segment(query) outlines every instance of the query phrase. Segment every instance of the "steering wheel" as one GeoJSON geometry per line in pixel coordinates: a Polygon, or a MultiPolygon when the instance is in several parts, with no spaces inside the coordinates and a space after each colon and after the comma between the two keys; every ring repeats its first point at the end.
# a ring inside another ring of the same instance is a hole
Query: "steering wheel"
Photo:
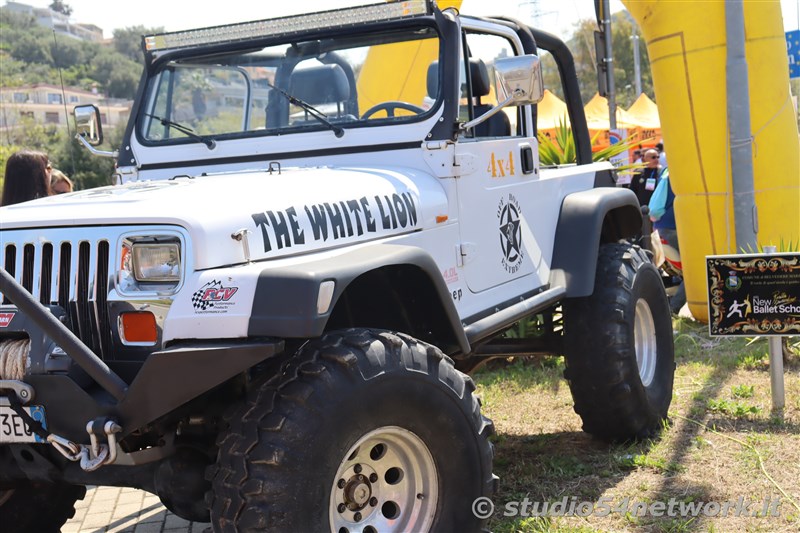
{"type": "Polygon", "coordinates": [[[376,105],[370,108],[362,114],[361,118],[366,119],[378,112],[385,110],[388,117],[394,117],[395,109],[401,109],[419,114],[424,113],[425,110],[420,107],[400,101],[388,101],[376,105]]]}

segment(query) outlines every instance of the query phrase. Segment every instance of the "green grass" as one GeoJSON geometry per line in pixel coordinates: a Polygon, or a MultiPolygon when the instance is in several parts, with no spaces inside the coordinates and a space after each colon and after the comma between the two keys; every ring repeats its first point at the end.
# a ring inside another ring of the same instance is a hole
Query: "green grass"
{"type": "MultiPolygon", "coordinates": [[[[800,512],[785,500],[780,517],[672,517],[636,516],[619,512],[608,516],[568,517],[502,516],[503,504],[528,498],[536,502],[556,502],[565,496],[593,502],[606,497],[618,502],[627,497],[633,502],[736,500],[740,496],[754,502],[779,495],[778,489],[761,470],[759,456],[768,474],[795,501],[800,502],[800,478],[797,474],[800,461],[800,356],[794,353],[785,364],[786,410],[772,413],[766,339],[708,338],[707,327],[688,320],[675,320],[676,371],[670,419],[659,440],[611,445],[596,440],[581,431],[581,419],[573,412],[569,389],[563,378],[564,360],[558,357],[526,361],[519,358],[478,372],[474,377],[487,415],[495,421],[495,472],[500,478],[500,489],[493,499],[498,510],[489,523],[490,530],[503,533],[531,532],[668,531],[758,531],[797,532],[800,527],[800,512]],[[686,416],[702,425],[685,421],[686,416]]],[[[791,339],[789,346],[800,349],[797,339],[791,339]]]]}
{"type": "Polygon", "coordinates": [[[754,405],[749,405],[724,399],[710,399],[707,404],[708,410],[712,412],[719,412],[737,418],[745,417],[751,415],[757,414],[761,412],[761,408],[754,405]]]}

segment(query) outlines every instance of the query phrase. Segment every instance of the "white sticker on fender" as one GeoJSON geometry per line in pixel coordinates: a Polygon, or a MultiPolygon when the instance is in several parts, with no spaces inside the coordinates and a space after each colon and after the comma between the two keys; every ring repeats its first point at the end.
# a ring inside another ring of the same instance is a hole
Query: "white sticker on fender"
{"type": "Polygon", "coordinates": [[[263,270],[263,266],[246,265],[242,266],[194,273],[186,281],[183,288],[170,308],[168,318],[165,322],[164,341],[176,339],[206,339],[239,338],[247,336],[255,289],[259,273],[263,270]]]}
{"type": "Polygon", "coordinates": [[[214,279],[201,287],[192,294],[192,304],[197,314],[224,314],[229,312],[238,304],[233,298],[238,291],[238,287],[232,286],[224,287],[221,281],[214,279]]]}

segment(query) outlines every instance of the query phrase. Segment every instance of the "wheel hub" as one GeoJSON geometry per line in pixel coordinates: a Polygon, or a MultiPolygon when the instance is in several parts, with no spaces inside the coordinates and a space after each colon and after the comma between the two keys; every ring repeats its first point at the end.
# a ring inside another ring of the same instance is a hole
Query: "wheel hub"
{"type": "Polygon", "coordinates": [[[368,479],[364,475],[360,474],[351,478],[346,484],[344,488],[344,502],[346,507],[351,511],[360,511],[366,507],[372,495],[372,487],[368,479]]]}
{"type": "Polygon", "coordinates": [[[642,384],[646,387],[650,386],[654,379],[656,371],[657,359],[657,345],[655,321],[650,307],[646,301],[640,298],[636,301],[634,324],[634,341],[637,364],[642,384]]]}
{"type": "Polygon", "coordinates": [[[344,455],[334,478],[330,499],[329,515],[331,530],[337,533],[364,533],[418,531],[430,531],[438,500],[438,477],[434,461],[425,443],[414,433],[399,427],[386,426],[369,432],[359,439],[344,455]]]}

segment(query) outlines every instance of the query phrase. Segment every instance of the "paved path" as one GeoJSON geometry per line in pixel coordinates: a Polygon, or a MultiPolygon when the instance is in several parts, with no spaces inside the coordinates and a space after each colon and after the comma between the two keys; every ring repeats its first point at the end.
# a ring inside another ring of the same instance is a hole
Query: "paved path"
{"type": "Polygon", "coordinates": [[[109,487],[88,488],[84,500],[76,502],[76,515],[61,528],[62,533],[98,533],[102,532],[151,533],[199,533],[210,532],[209,524],[189,522],[169,512],[161,503],[157,496],[138,489],[109,487]]]}

